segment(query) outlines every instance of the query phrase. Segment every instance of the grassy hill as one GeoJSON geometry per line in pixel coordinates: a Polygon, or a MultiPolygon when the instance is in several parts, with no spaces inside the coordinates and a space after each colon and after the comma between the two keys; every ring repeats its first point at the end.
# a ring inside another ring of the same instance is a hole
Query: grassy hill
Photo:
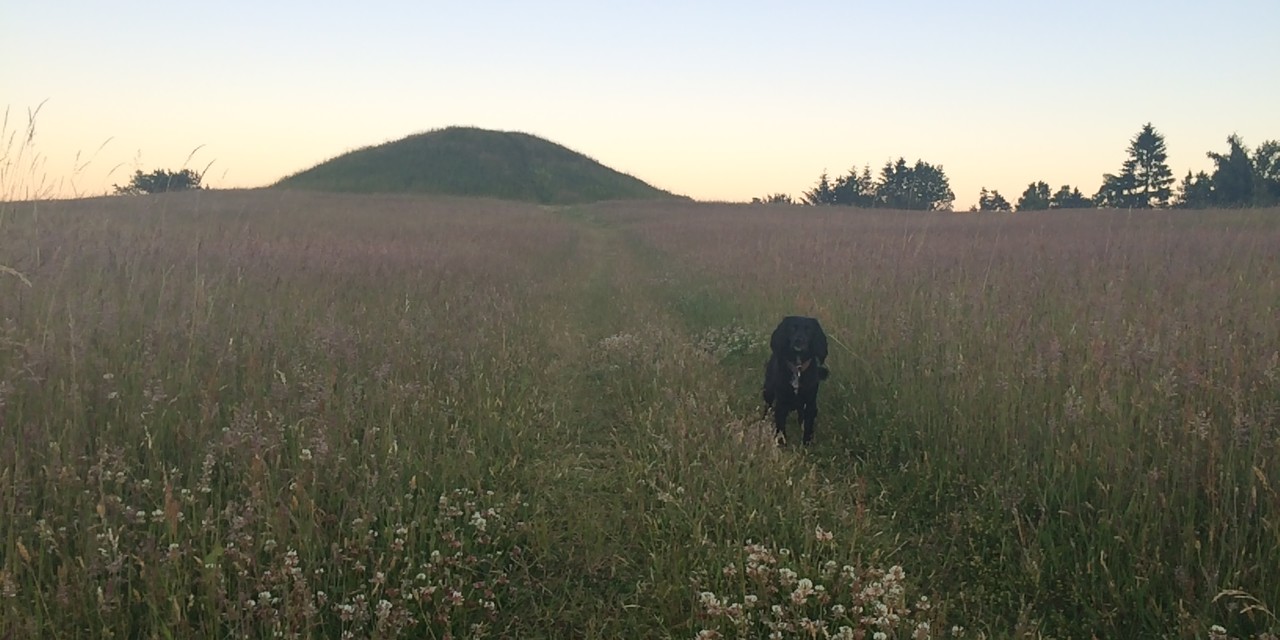
{"type": "Polygon", "coordinates": [[[406,137],[400,140],[349,152],[281,180],[274,186],[310,190],[363,193],[424,193],[488,197],[551,204],[570,204],[610,200],[652,199],[677,197],[629,175],[614,170],[568,148],[528,134],[463,127],[452,127],[406,137]]]}

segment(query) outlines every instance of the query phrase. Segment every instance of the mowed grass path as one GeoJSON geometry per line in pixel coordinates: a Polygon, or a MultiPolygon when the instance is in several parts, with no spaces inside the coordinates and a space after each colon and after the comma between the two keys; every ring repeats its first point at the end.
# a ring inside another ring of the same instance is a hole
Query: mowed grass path
{"type": "Polygon", "coordinates": [[[964,216],[668,203],[547,208],[483,200],[233,192],[8,206],[0,220],[0,261],[28,278],[0,275],[0,637],[745,637],[1012,637],[1204,637],[1215,623],[1244,638],[1275,629],[1280,593],[1280,507],[1276,419],[1280,412],[1280,225],[1275,212],[964,216]],[[758,416],[758,386],[769,331],[782,314],[818,315],[835,341],[815,447],[774,446],[758,416]]]}

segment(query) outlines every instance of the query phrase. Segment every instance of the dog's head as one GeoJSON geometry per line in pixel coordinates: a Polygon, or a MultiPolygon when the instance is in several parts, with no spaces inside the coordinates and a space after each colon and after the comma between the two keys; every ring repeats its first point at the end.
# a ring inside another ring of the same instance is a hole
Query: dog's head
{"type": "Polygon", "coordinates": [[[798,358],[802,359],[815,358],[820,363],[826,359],[828,350],[826,337],[817,319],[809,317],[789,316],[782,320],[772,334],[770,345],[773,353],[786,359],[798,358]]]}

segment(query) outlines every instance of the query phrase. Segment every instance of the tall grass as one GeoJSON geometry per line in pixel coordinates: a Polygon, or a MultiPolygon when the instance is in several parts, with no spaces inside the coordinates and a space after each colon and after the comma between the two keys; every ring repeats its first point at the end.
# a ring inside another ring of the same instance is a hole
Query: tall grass
{"type": "Polygon", "coordinates": [[[617,203],[561,210],[487,200],[325,195],[269,190],[14,204],[3,222],[0,261],[27,278],[0,277],[0,637],[932,637],[1270,637],[1279,630],[1280,546],[1276,419],[1280,405],[1280,230],[1273,211],[968,217],[740,206],[617,203]],[[758,384],[768,330],[787,313],[817,314],[836,343],[814,447],[775,446],[758,413],[758,384]]]}
{"type": "Polygon", "coordinates": [[[1239,635],[1276,629],[1280,594],[1280,347],[1280,219],[1275,211],[1201,212],[1093,212],[979,217],[823,210],[703,206],[658,208],[626,205],[609,212],[616,222],[682,269],[704,273],[704,295],[720,301],[719,316],[759,325],[786,311],[818,314],[838,342],[820,436],[833,441],[824,466],[840,470],[855,455],[904,541],[904,558],[970,619],[1015,624],[1020,614],[1052,635],[1113,637],[1196,636],[1217,620],[1239,635]]]}
{"type": "Polygon", "coordinates": [[[738,411],[738,375],[724,357],[759,357],[760,331],[695,334],[665,301],[685,284],[665,279],[609,225],[536,207],[495,201],[319,195],[260,190],[96,199],[16,207],[0,236],[0,259],[30,279],[0,281],[0,637],[587,637],[752,636],[702,596],[767,607],[752,623],[794,634],[924,634],[944,627],[945,606],[920,606],[910,565],[903,579],[895,541],[882,536],[884,516],[870,512],[866,483],[773,446],[764,427],[738,411]],[[746,583],[729,571],[764,553],[776,559],[746,583]]]}

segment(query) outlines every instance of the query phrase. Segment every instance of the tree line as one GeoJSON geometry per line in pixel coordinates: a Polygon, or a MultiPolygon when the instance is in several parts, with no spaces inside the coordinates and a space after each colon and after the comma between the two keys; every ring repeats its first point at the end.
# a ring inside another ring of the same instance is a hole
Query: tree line
{"type": "MultiPolygon", "coordinates": [[[[1119,172],[1103,174],[1101,187],[1090,197],[1076,187],[1066,184],[1053,191],[1045,181],[1031,182],[1014,204],[996,190],[981,189],[978,202],[970,211],[1026,211],[1104,207],[1149,209],[1154,208],[1264,207],[1280,205],[1280,142],[1268,139],[1251,152],[1238,135],[1228,136],[1226,153],[1207,152],[1214,165],[1212,172],[1189,172],[1178,184],[1168,165],[1165,138],[1148,122],[1130,141],[1119,172]]],[[[875,178],[868,167],[851,169],[847,174],[833,179],[824,171],[813,188],[804,192],[798,202],[785,193],[774,193],[751,202],[846,206],[939,211],[951,210],[954,196],[942,167],[919,160],[911,166],[901,157],[895,162],[887,162],[875,178]]]]}

